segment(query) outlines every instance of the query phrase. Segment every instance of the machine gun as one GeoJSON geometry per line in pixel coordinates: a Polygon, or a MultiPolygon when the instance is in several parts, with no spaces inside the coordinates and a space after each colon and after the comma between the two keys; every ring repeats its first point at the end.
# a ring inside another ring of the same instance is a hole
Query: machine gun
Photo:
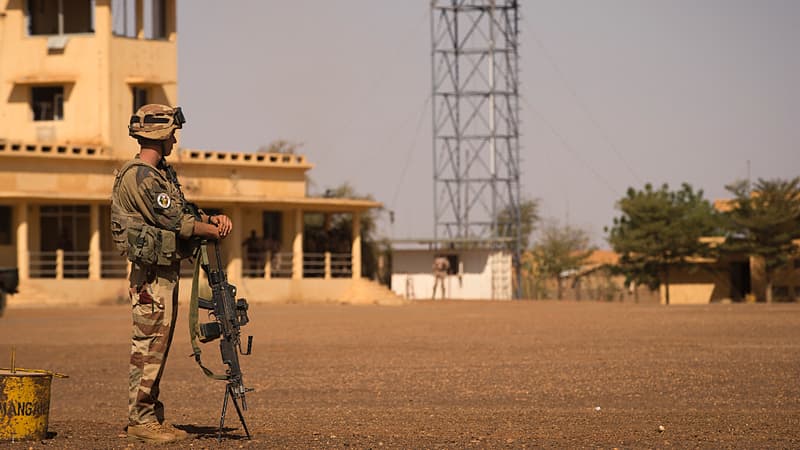
{"type": "Polygon", "coordinates": [[[214,241],[215,255],[215,267],[209,264],[206,241],[200,244],[199,256],[195,264],[195,276],[193,281],[189,320],[190,335],[195,359],[203,371],[209,378],[223,380],[227,382],[220,420],[218,440],[222,439],[222,432],[229,399],[232,401],[248,439],[251,438],[241,410],[247,410],[245,394],[254,390],[244,386],[238,355],[250,355],[252,347],[252,336],[248,336],[246,351],[242,351],[241,340],[241,327],[249,322],[247,300],[236,298],[236,287],[228,282],[226,272],[223,270],[218,241],[214,241]],[[205,343],[219,339],[222,362],[228,367],[224,375],[216,375],[202,364],[200,356],[201,352],[196,340],[205,343]],[[212,294],[212,299],[199,298],[197,286],[199,272],[198,265],[206,273],[212,294]],[[214,321],[202,324],[198,322],[198,308],[207,310],[214,321]]]}

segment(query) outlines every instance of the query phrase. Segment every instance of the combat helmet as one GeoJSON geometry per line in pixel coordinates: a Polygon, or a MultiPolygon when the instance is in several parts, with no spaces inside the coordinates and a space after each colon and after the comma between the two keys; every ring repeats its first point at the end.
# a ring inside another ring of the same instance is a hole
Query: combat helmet
{"type": "Polygon", "coordinates": [[[180,107],[173,108],[165,105],[155,104],[147,104],[138,109],[130,118],[129,127],[129,136],[136,138],[141,138],[159,141],[169,139],[176,129],[180,129],[185,122],[185,118],[180,107]]]}

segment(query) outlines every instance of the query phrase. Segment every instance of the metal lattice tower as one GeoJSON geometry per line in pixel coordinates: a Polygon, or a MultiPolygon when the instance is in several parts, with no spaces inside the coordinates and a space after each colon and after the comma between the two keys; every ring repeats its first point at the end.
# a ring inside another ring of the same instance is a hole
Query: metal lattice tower
{"type": "Polygon", "coordinates": [[[502,245],[512,249],[518,269],[520,246],[520,185],[518,42],[519,22],[518,1],[512,0],[432,0],[431,7],[434,185],[435,239],[481,241],[494,246],[502,245]]]}

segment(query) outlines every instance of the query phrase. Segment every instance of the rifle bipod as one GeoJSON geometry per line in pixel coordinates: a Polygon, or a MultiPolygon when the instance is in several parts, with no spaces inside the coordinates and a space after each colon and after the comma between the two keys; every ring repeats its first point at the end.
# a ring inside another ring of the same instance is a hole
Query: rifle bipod
{"type": "MultiPolygon", "coordinates": [[[[228,402],[229,398],[233,403],[240,421],[246,434],[247,439],[250,440],[251,438],[249,431],[238,402],[231,383],[226,383],[226,390],[221,413],[220,422],[218,433],[218,442],[221,442],[228,402]]],[[[243,398],[243,403],[242,407],[246,410],[246,404],[243,398]]]]}

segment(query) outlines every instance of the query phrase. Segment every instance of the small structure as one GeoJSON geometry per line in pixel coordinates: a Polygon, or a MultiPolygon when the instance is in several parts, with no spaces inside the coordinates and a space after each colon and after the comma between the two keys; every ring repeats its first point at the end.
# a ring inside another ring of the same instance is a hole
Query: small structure
{"type": "MultiPolygon", "coordinates": [[[[511,253],[505,250],[481,247],[476,242],[435,240],[431,239],[393,240],[393,252],[391,285],[394,293],[410,300],[424,300],[432,298],[435,280],[432,265],[437,255],[443,255],[449,261],[449,270],[444,282],[446,299],[481,300],[512,300],[513,271],[511,253]]],[[[437,299],[441,298],[438,291],[437,299]]]]}

